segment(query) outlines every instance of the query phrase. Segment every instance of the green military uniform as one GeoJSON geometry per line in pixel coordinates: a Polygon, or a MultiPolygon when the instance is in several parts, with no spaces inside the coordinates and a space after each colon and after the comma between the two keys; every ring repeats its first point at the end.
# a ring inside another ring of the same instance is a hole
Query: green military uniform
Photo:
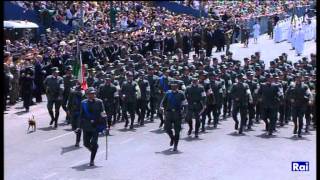
{"type": "Polygon", "coordinates": [[[58,68],[52,68],[52,72],[57,74],[55,75],[50,75],[45,79],[44,83],[46,90],[46,94],[48,101],[47,106],[51,119],[50,125],[52,125],[54,121],[55,123],[55,129],[57,126],[57,124],[59,116],[59,112],[61,105],[63,97],[64,85],[63,78],[59,76],[58,75],[59,71],[58,68]],[[53,113],[53,105],[55,105],[55,116],[53,113]]]}
{"type": "MultiPolygon", "coordinates": [[[[184,104],[186,104],[185,100],[186,100],[185,96],[183,92],[179,90],[174,90],[176,91],[169,90],[165,95],[162,101],[160,106],[164,108],[165,118],[165,124],[164,128],[166,132],[169,136],[171,140],[169,145],[174,145],[174,149],[172,150],[176,151],[178,145],[180,134],[182,120],[181,115],[182,117],[182,108],[184,104]],[[174,126],[174,131],[175,133],[173,135],[172,128],[172,123],[174,126]]],[[[172,82],[172,85],[176,85],[177,87],[177,82],[172,82]]]]}
{"type": "MultiPolygon", "coordinates": [[[[66,69],[66,71],[70,71],[70,74],[67,74],[63,76],[64,88],[63,96],[62,107],[64,110],[65,111],[67,112],[67,103],[71,88],[74,86],[76,81],[75,78],[71,73],[72,72],[72,68],[71,66],[67,66],[66,69]]],[[[68,113],[67,114],[66,118],[68,125],[70,122],[70,117],[68,113]]]]}
{"type": "MultiPolygon", "coordinates": [[[[278,89],[277,85],[271,83],[271,82],[265,82],[267,83],[262,83],[258,92],[258,95],[261,101],[262,113],[262,118],[264,121],[266,125],[266,129],[269,133],[271,136],[275,128],[276,122],[276,113],[277,108],[275,105],[279,100],[281,93],[280,95],[279,88],[278,89]],[[269,122],[268,120],[269,118],[269,122]]],[[[272,75],[268,74],[267,79],[269,79],[269,81],[272,77],[272,75]]]]}
{"type": "MultiPolygon", "coordinates": [[[[188,135],[192,135],[191,134],[193,127],[192,122],[192,118],[194,117],[196,121],[195,130],[195,137],[199,137],[198,136],[200,125],[200,113],[203,109],[205,105],[206,93],[205,95],[204,87],[201,85],[196,84],[192,84],[188,86],[185,92],[185,95],[188,102],[188,109],[186,119],[189,125],[189,128],[188,135]]],[[[197,81],[197,77],[193,77],[193,81],[197,81]]]]}
{"type": "MultiPolygon", "coordinates": [[[[80,119],[80,115],[81,101],[82,101],[84,97],[84,93],[82,93],[80,84],[76,86],[72,88],[71,87],[70,93],[68,98],[67,109],[70,115],[71,124],[72,128],[74,131],[78,128],[81,128],[78,126],[80,119]]],[[[75,132],[76,134],[76,147],[79,147],[79,143],[81,138],[81,132],[80,130],[75,132]]]]}
{"type": "MultiPolygon", "coordinates": [[[[303,118],[305,114],[305,112],[311,97],[311,93],[309,88],[306,84],[299,82],[301,83],[298,83],[296,82],[295,86],[292,91],[292,96],[290,97],[292,104],[292,113],[294,125],[294,134],[298,133],[299,138],[300,136],[301,138],[301,131],[303,127],[303,118]],[[298,128],[298,132],[297,131],[298,128]]],[[[299,78],[301,77],[296,77],[299,78]]]]}
{"type": "MultiPolygon", "coordinates": [[[[79,127],[83,130],[83,138],[84,146],[89,149],[91,153],[90,164],[90,166],[93,166],[95,157],[98,147],[98,138],[99,132],[101,132],[105,127],[105,110],[102,99],[95,98],[91,100],[89,99],[84,100],[81,102],[80,115],[80,120],[78,126],[79,127]]],[[[90,94],[95,93],[95,89],[93,87],[89,87],[86,94],[90,94]]]]}
{"type": "MultiPolygon", "coordinates": [[[[133,127],[135,115],[137,104],[137,96],[140,91],[138,84],[132,80],[129,80],[129,79],[123,83],[120,92],[120,97],[122,98],[123,106],[123,116],[126,121],[125,126],[126,127],[128,126],[129,120],[128,122],[127,112],[129,112],[131,121],[130,128],[131,129],[133,129],[133,127]]],[[[133,78],[133,75],[130,71],[127,75],[132,78],[133,78]]]]}
{"type": "MultiPolygon", "coordinates": [[[[99,87],[99,89],[97,95],[98,98],[103,100],[104,105],[107,115],[108,128],[112,127],[111,126],[112,121],[112,117],[115,113],[116,109],[116,99],[117,99],[119,95],[116,86],[111,83],[111,78],[107,76],[106,81],[110,81],[103,84],[99,87]]],[[[115,121],[112,123],[115,124],[115,121]]]]}
{"type": "Polygon", "coordinates": [[[138,120],[140,123],[140,125],[144,125],[144,120],[147,108],[147,104],[150,99],[150,86],[148,80],[145,79],[145,74],[142,72],[140,72],[140,77],[137,82],[139,86],[141,94],[141,96],[137,101],[137,106],[138,120]]]}
{"type": "MultiPolygon", "coordinates": [[[[247,116],[248,105],[253,103],[249,85],[248,84],[244,82],[242,74],[239,74],[238,77],[239,82],[233,84],[231,91],[231,95],[233,102],[232,116],[235,122],[235,128],[237,131],[239,122],[237,118],[238,111],[239,112],[240,110],[240,115],[241,119],[240,123],[239,134],[242,134],[244,126],[245,127],[246,126],[247,116]]],[[[252,124],[253,123],[250,124],[249,122],[248,129],[252,124]]]]}

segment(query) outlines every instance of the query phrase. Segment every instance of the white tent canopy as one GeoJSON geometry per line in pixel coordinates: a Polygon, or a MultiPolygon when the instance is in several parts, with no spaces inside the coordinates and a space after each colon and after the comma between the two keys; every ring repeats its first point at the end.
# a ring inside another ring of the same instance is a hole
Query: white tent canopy
{"type": "Polygon", "coordinates": [[[13,29],[20,28],[38,28],[40,27],[36,24],[32,22],[24,21],[4,21],[4,28],[15,28],[13,29]]]}

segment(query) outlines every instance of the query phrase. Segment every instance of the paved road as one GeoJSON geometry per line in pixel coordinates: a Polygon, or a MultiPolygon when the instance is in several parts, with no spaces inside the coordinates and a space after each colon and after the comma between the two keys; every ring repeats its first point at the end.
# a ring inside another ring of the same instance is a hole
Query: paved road
{"type": "MultiPolygon", "coordinates": [[[[316,178],[316,131],[312,131],[308,134],[303,134],[303,139],[298,139],[292,135],[293,127],[292,122],[278,130],[272,138],[265,137],[264,124],[255,124],[252,131],[248,131],[242,136],[236,135],[234,128],[234,123],[231,117],[221,123],[216,130],[211,127],[207,127],[207,132],[201,134],[198,140],[187,136],[187,124],[183,124],[184,128],[181,133],[181,139],[178,153],[172,152],[169,146],[169,139],[163,131],[158,129],[159,119],[152,123],[148,123],[143,127],[137,127],[133,130],[123,130],[124,123],[117,124],[112,130],[109,140],[108,160],[105,160],[105,137],[100,137],[98,153],[96,159],[96,167],[86,167],[90,157],[88,150],[81,144],[81,148],[73,148],[75,136],[70,127],[62,124],[65,115],[61,108],[60,124],[57,130],[49,128],[49,116],[46,109],[46,102],[32,106],[29,113],[23,113],[22,102],[10,107],[4,116],[4,125],[5,180],[12,180],[26,179],[31,180],[59,180],[84,179],[133,180],[196,180],[228,180],[257,179],[262,180],[267,179],[282,180],[286,179],[305,180],[312,180],[316,178]],[[291,172],[291,161],[310,161],[310,172],[291,172]],[[38,126],[36,132],[27,133],[27,120],[34,113],[38,126]]],[[[290,47],[286,42],[276,44],[262,36],[258,45],[249,44],[249,48],[240,48],[238,44],[232,45],[231,49],[234,53],[235,58],[241,59],[257,50],[261,51],[263,60],[273,59],[283,52],[287,52],[292,62],[296,58],[293,51],[289,51],[290,47]],[[240,53],[243,57],[238,57],[240,53]]],[[[307,42],[305,53],[315,52],[315,42],[307,42]]],[[[213,55],[218,56],[222,53],[213,55]]]]}

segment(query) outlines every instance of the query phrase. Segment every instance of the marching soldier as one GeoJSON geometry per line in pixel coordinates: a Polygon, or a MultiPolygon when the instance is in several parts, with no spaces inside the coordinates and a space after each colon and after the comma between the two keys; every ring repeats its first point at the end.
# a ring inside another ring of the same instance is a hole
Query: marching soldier
{"type": "Polygon", "coordinates": [[[214,128],[216,128],[218,123],[219,123],[219,117],[221,112],[222,102],[223,104],[223,99],[225,95],[225,85],[223,80],[214,72],[213,71],[210,81],[210,86],[212,90],[214,97],[215,101],[214,110],[213,108],[214,124],[214,128]]]}
{"type": "MultiPolygon", "coordinates": [[[[246,125],[247,117],[247,112],[249,104],[252,104],[253,102],[251,94],[249,85],[245,82],[244,83],[243,74],[240,74],[237,76],[238,82],[233,85],[231,91],[231,96],[233,100],[233,105],[232,116],[235,122],[235,129],[238,130],[239,122],[237,118],[238,113],[240,110],[240,115],[241,119],[240,123],[239,134],[242,134],[243,130],[243,129],[246,125]]],[[[251,129],[251,125],[249,122],[248,129],[251,129]]]]}
{"type": "MultiPolygon", "coordinates": [[[[277,87],[278,89],[279,97],[275,100],[277,100],[275,104],[274,105],[275,109],[276,107],[275,115],[276,113],[276,123],[278,119],[278,114],[279,110],[281,112],[280,108],[282,108],[282,104],[284,96],[282,83],[280,81],[279,83],[279,78],[276,73],[274,76],[274,83],[277,87]]],[[[276,131],[276,126],[274,126],[274,131],[276,131]]]]}
{"type": "Polygon", "coordinates": [[[157,93],[159,93],[156,88],[156,84],[159,78],[159,77],[154,74],[154,70],[152,66],[149,66],[149,69],[147,79],[149,83],[150,87],[150,119],[151,123],[153,121],[153,117],[155,113],[156,109],[160,109],[156,107],[158,107],[159,103],[158,98],[156,98],[160,95],[157,93]]]}
{"type": "MultiPolygon", "coordinates": [[[[169,89],[170,88],[169,85],[169,80],[170,82],[169,76],[170,70],[166,70],[163,75],[159,78],[157,83],[157,87],[159,91],[158,97],[159,101],[158,100],[159,104],[163,98],[165,94],[169,89]]],[[[161,128],[163,126],[164,122],[163,118],[163,114],[158,111],[158,115],[160,119],[160,123],[159,128],[161,128]]]]}
{"type": "Polygon", "coordinates": [[[253,103],[249,103],[248,106],[248,112],[249,116],[248,129],[251,129],[251,127],[253,124],[253,123],[255,116],[256,112],[255,107],[257,100],[257,95],[259,87],[259,84],[253,78],[253,72],[249,71],[248,73],[247,71],[247,79],[246,83],[250,86],[249,87],[252,97],[253,103]]]}
{"type": "Polygon", "coordinates": [[[103,101],[104,105],[107,115],[107,128],[110,129],[112,124],[113,124],[115,123],[115,121],[112,123],[112,117],[115,113],[116,109],[116,99],[117,99],[119,95],[116,87],[112,83],[111,77],[110,76],[106,76],[105,80],[105,84],[100,85],[97,95],[97,97],[103,101]]]}
{"type": "Polygon", "coordinates": [[[258,92],[259,96],[259,101],[261,102],[262,110],[262,118],[264,121],[266,125],[266,131],[268,131],[268,135],[272,135],[273,132],[275,128],[276,122],[276,114],[275,114],[277,107],[275,107],[276,102],[277,104],[278,99],[281,95],[277,86],[278,85],[273,84],[273,78],[271,74],[266,74],[267,82],[261,84],[260,88],[258,92]]]}
{"type": "Polygon", "coordinates": [[[46,95],[48,100],[47,107],[49,114],[51,118],[50,125],[52,125],[54,121],[55,123],[54,127],[57,128],[58,119],[59,117],[59,113],[61,105],[63,98],[64,85],[63,78],[57,74],[59,74],[59,71],[57,67],[53,67],[52,70],[52,75],[50,75],[45,79],[44,84],[46,88],[46,95]],[[55,114],[53,114],[53,104],[55,107],[55,114]]]}
{"type": "Polygon", "coordinates": [[[62,106],[63,110],[67,113],[66,120],[67,124],[70,124],[70,114],[68,112],[67,107],[67,103],[71,88],[75,85],[74,84],[75,80],[73,75],[72,74],[72,69],[71,65],[70,65],[66,67],[66,73],[63,77],[64,86],[63,99],[62,106]]]}
{"type": "Polygon", "coordinates": [[[29,67],[23,71],[21,76],[20,78],[22,93],[23,105],[26,109],[26,112],[29,112],[29,106],[31,105],[32,99],[32,94],[34,82],[33,73],[32,69],[29,67]]]}
{"type": "Polygon", "coordinates": [[[177,151],[177,148],[179,140],[181,127],[182,119],[181,117],[182,107],[187,104],[185,96],[183,92],[179,90],[178,89],[178,83],[172,80],[171,85],[172,90],[169,90],[165,95],[160,105],[161,111],[164,111],[165,117],[166,117],[165,122],[165,127],[164,127],[166,132],[169,136],[171,140],[170,141],[170,146],[174,145],[173,151],[177,151]],[[172,128],[172,124],[174,129],[174,133],[173,135],[172,128]]]}
{"type": "Polygon", "coordinates": [[[120,97],[122,98],[123,106],[123,115],[125,120],[126,120],[125,124],[125,128],[127,128],[129,122],[128,119],[127,115],[127,111],[129,112],[131,121],[130,125],[130,129],[133,129],[134,119],[135,119],[135,115],[137,104],[137,99],[140,98],[141,95],[139,87],[136,82],[133,81],[133,76],[132,72],[128,72],[127,75],[127,81],[125,81],[122,85],[120,92],[120,97]]]}
{"type": "Polygon", "coordinates": [[[189,128],[188,135],[191,135],[193,127],[192,122],[192,118],[194,117],[196,121],[195,130],[195,137],[198,138],[198,136],[200,125],[200,116],[203,112],[206,107],[205,106],[206,92],[205,94],[204,87],[200,85],[199,86],[198,78],[195,74],[192,80],[192,85],[189,85],[186,90],[185,93],[186,98],[188,102],[188,108],[186,120],[188,122],[189,128]]]}
{"type": "MultiPolygon", "coordinates": [[[[87,93],[87,99],[86,99],[81,102],[80,115],[80,120],[78,126],[79,127],[83,130],[83,139],[84,145],[91,153],[90,162],[89,166],[94,166],[94,161],[97,151],[98,147],[98,136],[100,131],[104,130],[105,126],[105,119],[106,115],[104,106],[102,100],[95,97],[95,93],[96,93],[95,89],[93,87],[89,87],[87,90],[86,95],[87,93]]],[[[80,129],[79,128],[75,131],[79,131],[80,129]]]]}
{"type": "Polygon", "coordinates": [[[144,122],[147,106],[148,105],[147,103],[150,99],[150,87],[149,83],[146,79],[144,72],[143,71],[139,73],[140,78],[139,76],[138,82],[137,82],[141,92],[141,96],[137,101],[138,107],[137,105],[138,119],[138,123],[139,121],[141,126],[145,125],[144,124],[144,122]]]}
{"type": "Polygon", "coordinates": [[[95,76],[95,69],[93,68],[90,69],[88,69],[88,75],[86,79],[88,87],[93,87],[95,83],[96,85],[96,81],[98,81],[98,80],[95,76]]]}
{"type": "Polygon", "coordinates": [[[290,97],[292,105],[292,113],[294,125],[294,129],[293,134],[297,134],[298,133],[298,137],[302,137],[301,134],[301,133],[303,126],[303,118],[305,114],[306,109],[309,102],[311,105],[310,101],[312,97],[311,98],[311,93],[309,87],[305,84],[302,82],[302,78],[300,74],[297,74],[295,81],[295,86],[292,93],[292,96],[290,97]]]}
{"type": "Polygon", "coordinates": [[[81,138],[81,131],[78,126],[80,119],[80,115],[81,101],[82,101],[84,97],[84,93],[81,89],[81,85],[82,84],[78,83],[72,88],[71,87],[70,93],[68,98],[67,109],[70,116],[71,123],[72,129],[76,134],[76,142],[75,147],[79,147],[79,143],[81,138]],[[79,129],[78,130],[78,131],[75,130],[79,129]]]}

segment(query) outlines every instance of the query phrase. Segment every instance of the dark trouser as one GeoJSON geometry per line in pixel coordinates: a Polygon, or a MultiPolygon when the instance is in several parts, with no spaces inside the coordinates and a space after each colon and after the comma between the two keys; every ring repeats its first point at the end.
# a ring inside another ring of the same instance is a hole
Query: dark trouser
{"type": "Polygon", "coordinates": [[[199,54],[200,46],[194,46],[195,50],[195,54],[199,56],[199,54]]]}
{"type": "Polygon", "coordinates": [[[279,109],[279,119],[280,125],[283,125],[285,116],[285,103],[281,103],[283,104],[280,104],[279,109]]]}
{"type": "Polygon", "coordinates": [[[307,130],[305,131],[308,131],[311,121],[311,106],[309,105],[307,105],[305,112],[306,125],[305,129],[307,130]]]}
{"type": "Polygon", "coordinates": [[[90,152],[91,150],[91,156],[90,160],[93,162],[95,158],[97,150],[99,146],[98,145],[98,138],[99,132],[97,131],[83,131],[83,139],[84,145],[90,152]]]}
{"type": "Polygon", "coordinates": [[[150,120],[153,121],[153,117],[156,111],[157,103],[157,98],[155,96],[151,96],[150,99],[150,114],[151,112],[150,116],[150,120]]]}
{"type": "Polygon", "coordinates": [[[264,121],[266,125],[266,130],[270,133],[272,133],[275,128],[276,122],[276,109],[274,108],[263,108],[262,113],[262,118],[264,121]],[[269,118],[269,122],[268,120],[269,118]]]}
{"type": "Polygon", "coordinates": [[[126,121],[125,126],[127,126],[129,122],[128,121],[127,112],[129,112],[130,118],[131,120],[130,125],[133,126],[135,117],[136,107],[136,102],[123,102],[123,114],[124,118],[126,121]]]}
{"type": "Polygon", "coordinates": [[[137,102],[137,108],[138,120],[142,126],[144,123],[144,122],[147,106],[147,100],[143,99],[139,99],[137,102]]]}
{"type": "Polygon", "coordinates": [[[206,49],[206,57],[210,57],[212,54],[212,48],[214,47],[210,46],[207,46],[206,49]]]}
{"type": "Polygon", "coordinates": [[[240,115],[241,119],[240,124],[239,133],[242,133],[244,127],[245,127],[247,119],[247,111],[248,107],[246,106],[240,105],[236,103],[234,103],[233,106],[232,112],[232,116],[235,122],[235,129],[238,129],[238,126],[239,122],[237,118],[237,116],[240,110],[240,115]]]}
{"type": "Polygon", "coordinates": [[[293,106],[292,109],[292,113],[294,125],[294,134],[296,134],[297,133],[297,129],[298,129],[298,134],[301,134],[301,131],[303,127],[303,118],[305,113],[306,107],[302,106],[293,106]]]}
{"type": "Polygon", "coordinates": [[[164,126],[164,128],[166,132],[173,141],[174,139],[174,145],[177,146],[179,141],[180,134],[181,128],[181,122],[182,124],[181,117],[181,112],[179,111],[174,112],[168,111],[166,111],[166,118],[164,126]],[[175,132],[173,135],[172,126],[173,124],[174,132],[175,132]]]}
{"type": "Polygon", "coordinates": [[[108,102],[104,101],[104,106],[106,111],[107,117],[107,126],[110,130],[110,128],[112,124],[112,117],[115,113],[116,105],[114,102],[108,102]]]}
{"type": "Polygon", "coordinates": [[[250,104],[250,102],[248,106],[249,117],[248,128],[249,128],[253,125],[253,121],[255,117],[255,104],[254,103],[250,104]]]}
{"type": "Polygon", "coordinates": [[[66,120],[69,124],[70,122],[70,117],[67,112],[67,105],[68,99],[70,92],[71,91],[65,91],[63,94],[62,106],[63,110],[67,113],[66,116],[66,120]]]}
{"type": "Polygon", "coordinates": [[[261,117],[262,113],[261,101],[257,101],[256,106],[256,117],[255,115],[256,122],[259,122],[261,117]]]}
{"type": "Polygon", "coordinates": [[[41,83],[40,84],[35,82],[36,87],[34,95],[36,99],[36,102],[42,102],[42,85],[43,87],[42,83],[41,85],[42,81],[40,81],[41,83]]]}
{"type": "Polygon", "coordinates": [[[207,104],[206,107],[205,111],[202,113],[201,122],[203,130],[205,126],[206,115],[208,118],[208,124],[210,124],[212,119],[211,118],[211,112],[213,111],[214,105],[210,104],[207,104]]]}
{"type": "Polygon", "coordinates": [[[312,116],[313,126],[316,127],[316,110],[315,105],[313,105],[311,106],[311,110],[312,116]]]}
{"type": "Polygon", "coordinates": [[[220,103],[218,103],[214,105],[213,109],[214,123],[215,127],[218,123],[219,121],[219,118],[221,111],[222,104],[220,103]]]}
{"type": "Polygon", "coordinates": [[[291,110],[292,112],[291,108],[291,104],[289,100],[286,100],[285,103],[285,117],[284,118],[286,123],[290,121],[291,119],[291,112],[292,114],[291,110]]]}
{"type": "Polygon", "coordinates": [[[191,132],[193,128],[193,123],[192,118],[194,117],[196,122],[195,125],[195,135],[198,135],[199,130],[200,126],[200,117],[199,112],[200,114],[201,109],[191,108],[193,107],[189,108],[188,107],[187,117],[186,115],[186,120],[188,123],[189,127],[189,131],[191,132]]]}
{"type": "Polygon", "coordinates": [[[23,93],[22,97],[23,101],[23,106],[27,109],[25,110],[29,110],[29,106],[31,105],[32,97],[32,93],[29,93],[25,92],[27,93],[23,93]]]}
{"type": "Polygon", "coordinates": [[[164,123],[164,119],[163,114],[159,111],[160,103],[162,99],[164,96],[165,95],[160,95],[157,100],[158,100],[157,103],[157,114],[160,120],[160,124],[159,127],[163,127],[162,126],[164,123]]]}
{"type": "Polygon", "coordinates": [[[51,122],[55,122],[55,125],[57,125],[59,116],[59,112],[61,105],[61,100],[53,99],[55,100],[48,100],[47,107],[48,110],[51,117],[51,122]],[[53,115],[53,105],[55,105],[55,115],[53,115]]]}
{"type": "Polygon", "coordinates": [[[231,114],[232,99],[230,98],[230,94],[227,94],[224,99],[223,106],[223,116],[225,117],[227,113],[230,114],[231,114]]]}
{"type": "MultiPolygon", "coordinates": [[[[78,123],[80,119],[79,120],[80,116],[80,112],[71,112],[70,115],[70,117],[72,129],[74,132],[78,127],[78,123]]],[[[81,131],[82,130],[76,132],[76,143],[79,143],[81,138],[81,131]]]]}

